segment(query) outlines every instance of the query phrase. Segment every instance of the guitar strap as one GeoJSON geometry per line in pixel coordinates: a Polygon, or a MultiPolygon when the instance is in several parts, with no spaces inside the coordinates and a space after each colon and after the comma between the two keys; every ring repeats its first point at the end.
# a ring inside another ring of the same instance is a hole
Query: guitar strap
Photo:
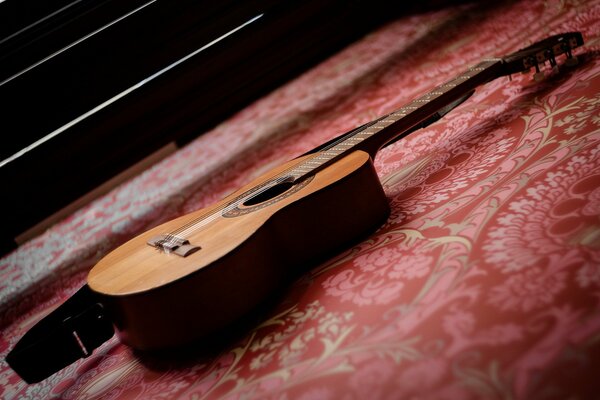
{"type": "Polygon", "coordinates": [[[94,350],[113,336],[114,330],[112,322],[107,316],[96,294],[85,284],[82,288],[56,309],[31,328],[8,354],[6,360],[10,367],[27,383],[39,382],[81,358],[87,358],[94,350]]]}

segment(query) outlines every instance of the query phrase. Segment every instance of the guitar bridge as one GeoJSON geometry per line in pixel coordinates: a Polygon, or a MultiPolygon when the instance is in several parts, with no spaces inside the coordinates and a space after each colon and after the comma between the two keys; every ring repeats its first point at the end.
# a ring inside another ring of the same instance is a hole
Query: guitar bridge
{"type": "Polygon", "coordinates": [[[191,244],[187,239],[183,238],[173,235],[159,235],[153,237],[147,241],[147,244],[153,247],[166,253],[173,253],[178,255],[184,258],[202,248],[200,246],[196,246],[191,244]]]}

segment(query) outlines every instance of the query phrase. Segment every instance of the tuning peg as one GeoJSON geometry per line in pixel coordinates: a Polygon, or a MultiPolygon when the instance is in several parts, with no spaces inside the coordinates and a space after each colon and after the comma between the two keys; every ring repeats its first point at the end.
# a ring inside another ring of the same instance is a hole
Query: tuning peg
{"type": "Polygon", "coordinates": [[[572,54],[571,49],[571,48],[567,43],[563,43],[563,50],[565,51],[567,59],[565,61],[565,65],[570,67],[578,64],[578,58],[572,54]]]}
{"type": "Polygon", "coordinates": [[[559,68],[558,67],[554,54],[552,51],[547,51],[546,54],[548,59],[550,63],[551,71],[551,73],[558,73],[559,68]]]}
{"type": "Polygon", "coordinates": [[[567,58],[565,61],[565,65],[569,66],[570,67],[577,65],[579,62],[577,57],[572,55],[569,53],[567,54],[567,58]]]}
{"type": "Polygon", "coordinates": [[[544,73],[540,71],[539,65],[536,62],[535,66],[536,72],[533,76],[534,80],[537,82],[539,82],[546,78],[544,73]]]}

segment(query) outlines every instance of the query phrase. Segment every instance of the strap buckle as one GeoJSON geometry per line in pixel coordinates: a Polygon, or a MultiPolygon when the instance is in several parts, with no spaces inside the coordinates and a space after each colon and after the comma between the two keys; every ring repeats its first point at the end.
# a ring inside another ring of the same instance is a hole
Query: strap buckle
{"type": "Polygon", "coordinates": [[[39,382],[63,368],[79,359],[89,357],[95,349],[108,340],[114,335],[114,328],[110,316],[105,313],[105,308],[97,301],[101,300],[85,285],[64,303],[41,320],[26,333],[6,356],[6,360],[10,367],[24,380],[28,383],[39,382]]]}
{"type": "Polygon", "coordinates": [[[94,335],[89,335],[90,331],[90,327],[96,327],[101,326],[104,318],[104,307],[99,303],[94,303],[94,304],[75,316],[69,316],[63,320],[63,328],[66,332],[70,332],[76,344],[82,352],[82,358],[86,358],[90,356],[93,350],[103,342],[98,343],[98,340],[95,338],[98,332],[94,332],[94,335]]]}

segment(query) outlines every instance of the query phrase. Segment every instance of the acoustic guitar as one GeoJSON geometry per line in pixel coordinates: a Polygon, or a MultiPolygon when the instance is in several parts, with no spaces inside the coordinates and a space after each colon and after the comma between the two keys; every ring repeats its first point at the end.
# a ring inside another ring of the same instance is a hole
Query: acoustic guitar
{"type": "Polygon", "coordinates": [[[160,225],[134,238],[108,254],[93,267],[87,280],[90,289],[99,295],[117,327],[122,341],[137,349],[155,349],[182,345],[222,329],[255,307],[297,272],[334,250],[341,249],[375,230],[385,221],[389,213],[389,206],[372,161],[380,148],[410,131],[447,106],[461,100],[478,86],[499,77],[534,69],[536,80],[541,76],[540,66],[549,63],[552,68],[557,66],[556,56],[565,54],[567,64],[577,63],[571,50],[583,44],[582,34],[576,32],[556,35],[502,58],[486,59],[449,81],[376,121],[340,137],[316,151],[285,163],[243,187],[216,204],[160,225]]]}

